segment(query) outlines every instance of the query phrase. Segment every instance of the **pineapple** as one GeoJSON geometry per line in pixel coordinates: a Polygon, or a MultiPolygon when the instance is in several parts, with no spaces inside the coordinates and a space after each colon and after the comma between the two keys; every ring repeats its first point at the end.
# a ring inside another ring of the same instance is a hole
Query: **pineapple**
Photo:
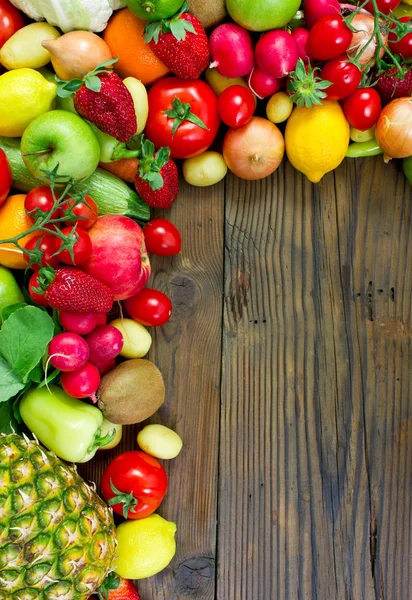
{"type": "Polygon", "coordinates": [[[0,436],[0,600],[85,600],[98,589],[109,572],[116,547],[114,524],[111,511],[93,490],[89,488],[75,470],[33,441],[15,434],[0,436]]]}

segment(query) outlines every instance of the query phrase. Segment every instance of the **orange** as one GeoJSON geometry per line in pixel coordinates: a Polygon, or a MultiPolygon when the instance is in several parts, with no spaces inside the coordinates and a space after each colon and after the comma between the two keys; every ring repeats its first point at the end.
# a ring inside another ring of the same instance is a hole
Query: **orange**
{"type": "Polygon", "coordinates": [[[127,7],[114,13],[109,22],[103,34],[103,38],[111,50],[113,57],[120,57],[114,66],[115,71],[123,78],[132,77],[139,79],[143,84],[148,85],[153,83],[166,75],[169,71],[167,67],[160,61],[152,51],[149,45],[144,42],[144,28],[147,22],[134,15],[127,7]]]}
{"type": "MultiPolygon", "coordinates": [[[[26,213],[24,207],[24,201],[26,196],[23,194],[9,196],[0,207],[0,240],[8,239],[16,236],[31,228],[33,224],[33,220],[26,213]]],[[[16,247],[12,242],[5,244],[0,244],[0,264],[6,267],[14,269],[25,269],[27,265],[23,257],[23,252],[16,247]]],[[[36,231],[20,239],[19,244],[24,247],[28,240],[36,235],[36,231]]]]}

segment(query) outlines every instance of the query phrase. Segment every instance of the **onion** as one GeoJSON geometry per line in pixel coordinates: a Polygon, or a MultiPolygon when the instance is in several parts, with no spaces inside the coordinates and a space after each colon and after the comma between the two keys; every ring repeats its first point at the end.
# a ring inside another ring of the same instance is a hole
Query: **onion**
{"type": "Polygon", "coordinates": [[[378,143],[385,155],[385,163],[394,158],[405,158],[412,155],[412,97],[396,99],[389,103],[382,111],[377,123],[375,135],[378,143]]]}
{"type": "Polygon", "coordinates": [[[112,55],[108,46],[104,40],[94,33],[86,31],[73,31],[62,35],[59,39],[47,40],[42,43],[42,46],[50,52],[53,67],[58,77],[64,80],[70,80],[74,78],[82,78],[91,71],[98,65],[111,59],[112,55]]]}
{"type": "MultiPolygon", "coordinates": [[[[352,41],[348,50],[347,54],[352,57],[358,55],[361,50],[367,45],[366,49],[358,59],[359,64],[371,66],[375,63],[375,55],[378,45],[378,41],[376,35],[372,39],[368,45],[368,43],[374,32],[374,17],[369,14],[358,13],[354,17],[351,23],[351,26],[358,31],[353,33],[352,41]]],[[[384,22],[380,21],[380,32],[384,45],[387,46],[388,36],[384,22]]],[[[385,47],[381,47],[378,57],[382,58],[385,52],[385,47]]]]}
{"type": "Polygon", "coordinates": [[[223,147],[223,156],[230,170],[237,176],[243,179],[250,180],[262,179],[273,173],[281,163],[284,155],[285,146],[282,134],[276,126],[268,120],[260,117],[253,117],[245,126],[229,130],[224,138],[223,147]]]}

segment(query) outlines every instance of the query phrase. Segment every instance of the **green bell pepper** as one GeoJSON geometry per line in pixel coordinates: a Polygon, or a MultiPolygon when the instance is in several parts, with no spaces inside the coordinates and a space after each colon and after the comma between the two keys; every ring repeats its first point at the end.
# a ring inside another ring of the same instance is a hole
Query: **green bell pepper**
{"type": "Polygon", "coordinates": [[[355,158],[367,157],[372,156],[383,154],[382,150],[377,143],[376,139],[373,139],[366,142],[356,142],[349,145],[346,155],[346,157],[355,158]]]}
{"type": "Polygon", "coordinates": [[[92,458],[99,447],[107,444],[115,435],[114,431],[101,438],[101,429],[104,418],[100,410],[96,407],[71,397],[60,388],[54,385],[49,385],[49,391],[46,387],[40,388],[31,388],[23,396],[19,407],[22,420],[44,446],[55,453],[60,458],[69,462],[86,462],[92,458]]]}

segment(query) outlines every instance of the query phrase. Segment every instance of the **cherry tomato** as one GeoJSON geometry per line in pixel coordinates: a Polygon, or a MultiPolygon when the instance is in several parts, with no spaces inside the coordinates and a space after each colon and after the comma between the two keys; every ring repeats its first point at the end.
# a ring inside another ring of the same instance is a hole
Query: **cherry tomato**
{"type": "Polygon", "coordinates": [[[77,228],[88,229],[95,223],[98,217],[98,207],[95,201],[90,197],[86,195],[84,198],[84,202],[77,202],[73,199],[69,199],[60,206],[61,216],[65,216],[70,207],[75,217],[66,223],[74,224],[77,223],[77,228]],[[75,218],[80,217],[82,218],[75,218]]]}
{"type": "Polygon", "coordinates": [[[313,59],[324,60],[330,60],[338,57],[348,49],[352,40],[352,32],[339,15],[329,15],[323,17],[317,21],[309,33],[306,49],[309,57],[313,59]]]}
{"type": "Polygon", "coordinates": [[[160,326],[164,324],[169,320],[172,313],[172,305],[170,299],[163,293],[157,290],[150,288],[145,288],[136,295],[124,301],[124,305],[127,312],[135,321],[147,326],[160,326]]]}
{"type": "MultiPolygon", "coordinates": [[[[32,238],[25,244],[25,249],[30,251],[34,250],[39,242],[38,251],[42,253],[41,261],[31,264],[31,268],[35,271],[38,271],[42,267],[50,266],[56,268],[59,263],[59,258],[56,256],[52,256],[55,254],[56,250],[55,246],[57,238],[51,234],[46,234],[42,235],[39,235],[32,238]]],[[[29,261],[28,256],[24,253],[24,258],[28,265],[29,261]]]]}
{"type": "Polygon", "coordinates": [[[16,31],[25,26],[25,22],[21,12],[14,7],[8,0],[0,0],[0,49],[5,43],[16,31]]]}
{"type": "Polygon", "coordinates": [[[168,481],[166,471],[157,459],[141,451],[129,451],[119,455],[111,462],[102,475],[101,484],[102,495],[115,512],[129,519],[137,519],[149,516],[159,507],[167,491],[168,481]]]}
{"type": "MultiPolygon", "coordinates": [[[[400,55],[404,58],[407,59],[412,57],[412,18],[407,16],[399,18],[399,21],[404,24],[400,27],[398,32],[391,31],[388,36],[390,50],[394,53],[400,55]]],[[[392,29],[396,26],[392,23],[392,29]]]]}
{"type": "Polygon", "coordinates": [[[58,252],[58,257],[60,261],[70,265],[77,265],[82,263],[88,259],[92,251],[92,246],[90,237],[87,232],[80,228],[73,231],[73,227],[69,226],[62,229],[61,233],[67,237],[71,236],[77,241],[73,246],[73,258],[72,258],[68,249],[66,248],[60,251],[59,251],[63,244],[63,240],[59,237],[55,237],[55,252],[58,252]]]}
{"type": "Polygon", "coordinates": [[[359,68],[355,65],[348,61],[347,57],[340,57],[326,63],[321,72],[322,79],[330,82],[333,84],[325,90],[328,100],[339,100],[346,97],[355,91],[361,82],[362,74],[359,68]]]}
{"type": "Polygon", "coordinates": [[[28,284],[28,292],[31,298],[34,303],[40,306],[48,306],[48,303],[44,295],[33,290],[33,288],[38,288],[39,286],[38,282],[39,274],[36,272],[34,272],[31,277],[28,284]]]}
{"type": "Polygon", "coordinates": [[[180,253],[181,249],[181,236],[179,231],[175,226],[175,225],[166,219],[160,218],[156,218],[149,222],[143,229],[144,233],[146,247],[149,253],[161,256],[170,256],[180,253]]]}
{"type": "Polygon", "coordinates": [[[220,122],[217,97],[210,86],[202,80],[185,80],[174,77],[168,77],[157,82],[150,89],[148,93],[149,105],[149,112],[145,130],[146,137],[154,143],[157,148],[164,146],[170,147],[172,158],[186,158],[203,153],[212,143],[216,136],[220,122]],[[182,118],[177,120],[169,111],[174,111],[174,115],[181,114],[182,118]],[[175,132],[172,131],[173,126],[177,126],[180,120],[180,124],[175,132]],[[198,123],[199,118],[203,125],[198,123]]]}
{"type": "MultiPolygon", "coordinates": [[[[40,186],[31,190],[30,190],[26,196],[24,204],[26,213],[35,219],[48,213],[51,211],[54,205],[54,199],[50,187],[46,186],[40,186]]],[[[51,218],[55,219],[59,218],[59,210],[57,209],[52,213],[51,218]]]]}
{"type": "Polygon", "coordinates": [[[255,97],[251,90],[239,85],[233,85],[224,90],[219,97],[218,102],[218,111],[223,122],[230,127],[239,127],[244,125],[249,122],[255,111],[255,97]]]}
{"type": "MultiPolygon", "coordinates": [[[[401,2],[401,0],[377,0],[377,6],[378,10],[384,14],[388,14],[397,8],[401,2]]],[[[374,15],[375,9],[372,2],[368,2],[365,9],[374,15]]]]}
{"type": "Polygon", "coordinates": [[[346,118],[351,126],[362,131],[369,129],[375,125],[379,117],[381,110],[381,100],[377,91],[373,88],[360,88],[344,100],[343,110],[346,118]]]}
{"type": "Polygon", "coordinates": [[[10,166],[8,160],[7,156],[4,151],[0,149],[0,204],[4,202],[9,193],[12,183],[12,175],[10,166]]]}

